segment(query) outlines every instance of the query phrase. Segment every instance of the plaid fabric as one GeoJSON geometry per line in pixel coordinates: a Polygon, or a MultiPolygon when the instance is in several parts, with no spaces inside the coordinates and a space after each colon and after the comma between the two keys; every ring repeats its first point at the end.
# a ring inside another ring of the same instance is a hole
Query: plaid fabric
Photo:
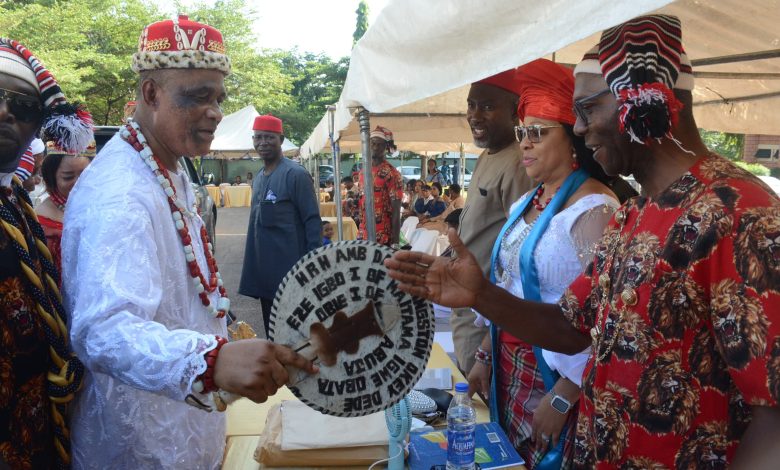
{"type": "MultiPolygon", "coordinates": [[[[546,392],[543,380],[532,348],[526,344],[513,344],[501,341],[500,346],[499,365],[497,381],[500,422],[510,441],[525,460],[527,468],[533,469],[545,454],[540,451],[535,451],[529,439],[532,429],[533,413],[546,392]]],[[[574,446],[574,440],[577,418],[576,406],[570,413],[566,426],[568,430],[564,447],[564,457],[561,469],[571,468],[574,446]]]]}

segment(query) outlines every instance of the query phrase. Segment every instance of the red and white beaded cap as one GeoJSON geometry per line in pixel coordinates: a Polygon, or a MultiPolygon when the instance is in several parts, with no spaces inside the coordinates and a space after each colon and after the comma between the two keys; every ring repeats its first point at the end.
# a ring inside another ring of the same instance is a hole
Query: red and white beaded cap
{"type": "Polygon", "coordinates": [[[218,70],[226,74],[230,73],[231,69],[222,35],[217,29],[211,26],[191,20],[185,15],[179,15],[177,19],[160,21],[148,25],[143,31],[139,39],[138,52],[133,55],[132,62],[132,69],[136,72],[165,69],[190,69],[194,68],[218,70]]]}

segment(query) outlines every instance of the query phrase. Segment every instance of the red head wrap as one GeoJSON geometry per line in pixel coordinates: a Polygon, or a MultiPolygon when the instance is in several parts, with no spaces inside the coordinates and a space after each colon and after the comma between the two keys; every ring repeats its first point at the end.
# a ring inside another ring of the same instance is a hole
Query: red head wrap
{"type": "Polygon", "coordinates": [[[511,69],[492,76],[488,77],[477,82],[476,83],[491,85],[502,89],[516,95],[520,95],[520,92],[517,81],[517,69],[511,69]]]}
{"type": "Polygon", "coordinates": [[[258,131],[265,131],[283,134],[282,121],[278,118],[269,114],[256,117],[253,126],[253,130],[258,131]]]}
{"type": "Polygon", "coordinates": [[[571,69],[546,59],[538,59],[518,68],[519,101],[518,112],[519,118],[523,121],[527,115],[572,125],[576,120],[572,110],[574,85],[574,77],[571,69]]]}

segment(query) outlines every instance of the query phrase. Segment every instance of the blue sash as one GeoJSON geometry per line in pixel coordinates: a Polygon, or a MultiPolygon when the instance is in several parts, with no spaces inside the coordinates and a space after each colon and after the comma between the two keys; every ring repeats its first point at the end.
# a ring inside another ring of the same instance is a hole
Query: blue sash
{"type": "MultiPolygon", "coordinates": [[[[532,301],[541,302],[540,287],[537,268],[533,259],[533,253],[538,242],[547,229],[552,219],[562,208],[566,202],[590,176],[581,168],[569,175],[561,187],[556,193],[544,211],[540,213],[529,234],[523,243],[519,254],[521,281],[523,289],[523,299],[532,301]]],[[[499,422],[499,416],[497,398],[497,374],[500,351],[498,347],[498,330],[495,323],[491,323],[491,336],[493,371],[491,378],[491,389],[489,406],[491,421],[499,422]]],[[[527,211],[534,198],[529,195],[510,215],[507,221],[502,228],[492,250],[491,258],[490,279],[492,283],[496,284],[495,270],[501,243],[507,231],[514,225],[515,221],[527,211]]],[[[559,377],[557,373],[553,372],[545,362],[540,348],[534,346],[534,354],[547,391],[551,390],[559,377]]],[[[561,458],[566,431],[565,427],[561,434],[558,447],[554,449],[561,458]]],[[[552,456],[556,452],[548,452],[543,461],[552,456]]],[[[546,465],[541,468],[555,468],[546,465]]],[[[536,193],[537,187],[531,194],[536,193]]]]}

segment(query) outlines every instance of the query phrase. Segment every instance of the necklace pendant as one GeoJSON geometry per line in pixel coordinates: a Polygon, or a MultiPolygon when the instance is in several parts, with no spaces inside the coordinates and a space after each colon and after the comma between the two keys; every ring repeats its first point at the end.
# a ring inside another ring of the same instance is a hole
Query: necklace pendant
{"type": "Polygon", "coordinates": [[[593,327],[590,330],[590,334],[594,347],[596,346],[598,342],[598,338],[600,337],[601,331],[600,327],[598,325],[593,327]]]}
{"type": "Polygon", "coordinates": [[[625,210],[620,210],[615,214],[615,218],[618,223],[621,227],[625,224],[626,219],[626,215],[625,210]]]}
{"type": "Polygon", "coordinates": [[[625,288],[621,293],[621,298],[624,304],[628,306],[635,306],[638,301],[638,296],[636,292],[633,288],[625,288]]]}
{"type": "Polygon", "coordinates": [[[608,274],[606,273],[602,273],[599,277],[599,285],[601,288],[605,290],[609,289],[610,285],[610,279],[608,274]]]}

